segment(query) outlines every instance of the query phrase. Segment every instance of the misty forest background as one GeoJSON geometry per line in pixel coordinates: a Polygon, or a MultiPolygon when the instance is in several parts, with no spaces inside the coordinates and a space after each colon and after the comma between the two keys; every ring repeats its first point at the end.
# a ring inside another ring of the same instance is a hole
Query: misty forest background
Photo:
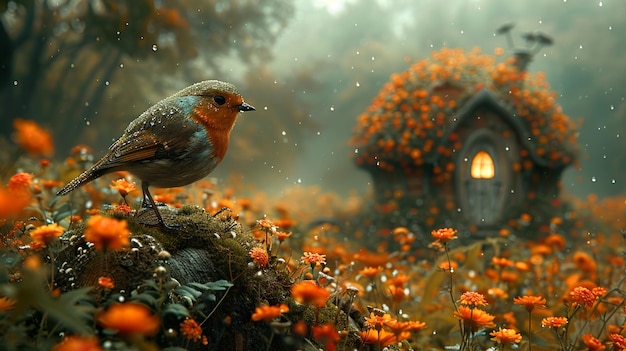
{"type": "Polygon", "coordinates": [[[293,184],[314,185],[344,194],[353,189],[363,193],[369,184],[368,174],[357,169],[351,160],[352,149],[348,142],[357,118],[392,73],[405,70],[412,63],[443,47],[480,48],[489,55],[499,46],[512,53],[504,37],[494,35],[496,28],[510,21],[516,25],[512,32],[517,47],[524,47],[523,33],[540,31],[554,38],[554,45],[542,49],[528,68],[531,72],[544,71],[565,112],[574,120],[581,120],[579,165],[565,172],[564,190],[579,197],[592,193],[603,197],[625,193],[626,152],[626,1],[462,0],[440,2],[435,0],[300,0],[232,1],[210,0],[0,0],[0,148],[11,149],[12,120],[17,117],[35,120],[52,131],[56,142],[55,159],[62,160],[73,146],[80,143],[91,146],[99,158],[130,121],[155,102],[194,82],[206,79],[231,80],[258,111],[242,115],[236,124],[228,155],[214,175],[248,184],[271,194],[293,184]]]}

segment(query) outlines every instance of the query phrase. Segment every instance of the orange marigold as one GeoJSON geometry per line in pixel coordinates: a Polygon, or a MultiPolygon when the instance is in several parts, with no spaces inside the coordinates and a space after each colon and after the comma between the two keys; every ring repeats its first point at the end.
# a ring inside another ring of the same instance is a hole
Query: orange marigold
{"type": "Polygon", "coordinates": [[[379,266],[377,267],[366,267],[358,271],[358,274],[367,277],[371,279],[375,278],[383,269],[383,268],[379,266]]]}
{"type": "Polygon", "coordinates": [[[302,257],[301,258],[302,261],[307,264],[312,265],[310,266],[322,265],[322,266],[326,264],[326,255],[318,254],[320,253],[308,252],[304,252],[302,257]]]}
{"type": "Polygon", "coordinates": [[[94,336],[82,336],[70,335],[65,337],[58,343],[53,346],[52,351],[99,351],[104,350],[100,347],[98,338],[94,336]]]}
{"type": "Polygon", "coordinates": [[[493,256],[491,261],[493,265],[501,268],[513,266],[514,264],[515,263],[511,260],[507,258],[501,257],[497,257],[493,256]]]}
{"type": "Polygon", "coordinates": [[[403,332],[398,335],[388,331],[384,330],[369,329],[361,332],[361,337],[364,344],[374,345],[378,345],[382,348],[386,347],[393,344],[409,338],[412,334],[409,332],[403,332]]]}
{"type": "Polygon", "coordinates": [[[324,350],[331,351],[335,351],[337,342],[340,340],[340,336],[335,327],[333,323],[326,323],[322,325],[317,325],[312,327],[312,332],[313,338],[319,342],[324,346],[324,350]]]}
{"type": "Polygon", "coordinates": [[[456,234],[458,231],[454,229],[450,228],[442,228],[437,230],[433,230],[431,233],[432,237],[444,243],[457,238],[456,234]]]}
{"type": "Polygon", "coordinates": [[[269,256],[267,252],[264,248],[256,246],[249,251],[250,256],[253,260],[253,262],[262,268],[267,267],[269,263],[269,256]]]}
{"type": "Polygon", "coordinates": [[[255,308],[255,312],[252,314],[251,319],[253,321],[258,321],[263,320],[268,323],[282,314],[288,312],[289,310],[288,306],[284,304],[272,306],[259,306],[255,308]]]}
{"type": "Polygon", "coordinates": [[[125,198],[128,195],[133,192],[137,192],[137,187],[135,183],[134,182],[130,182],[124,178],[120,178],[120,179],[112,181],[112,183],[110,187],[117,190],[120,195],[125,198]]]}
{"type": "Polygon", "coordinates": [[[158,317],[153,314],[147,306],[135,303],[129,302],[114,304],[104,311],[97,315],[97,320],[99,324],[105,328],[116,330],[122,334],[130,334],[153,335],[157,332],[160,326],[160,321],[158,317]]]}
{"type": "Polygon", "coordinates": [[[495,330],[490,333],[490,336],[492,336],[491,340],[497,343],[501,344],[514,343],[518,343],[521,341],[522,337],[516,330],[512,329],[504,329],[500,327],[498,331],[495,330]]]}
{"type": "Polygon", "coordinates": [[[283,242],[292,235],[292,232],[288,232],[278,231],[275,233],[277,240],[278,238],[279,243],[281,243],[283,242]]]}
{"type": "Polygon", "coordinates": [[[189,340],[196,341],[200,341],[202,338],[202,334],[203,332],[201,327],[194,318],[186,318],[180,325],[180,330],[183,336],[189,340]]]}
{"type": "Polygon", "coordinates": [[[57,238],[62,235],[65,229],[56,223],[47,225],[41,226],[31,231],[30,234],[31,239],[37,244],[45,246],[57,238]]]}
{"type": "Polygon", "coordinates": [[[514,304],[521,305],[525,306],[526,310],[530,313],[535,307],[540,308],[545,308],[546,300],[541,296],[524,296],[522,297],[518,297],[514,298],[514,304]]]}
{"type": "Polygon", "coordinates": [[[1,297],[0,300],[0,311],[7,311],[13,308],[15,304],[15,301],[10,299],[7,297],[1,297]]]}
{"type": "Polygon", "coordinates": [[[93,243],[96,249],[101,250],[118,250],[128,245],[130,233],[128,229],[126,220],[120,220],[100,215],[93,215],[87,222],[87,226],[84,233],[85,240],[93,243]]]}
{"type": "Polygon", "coordinates": [[[302,304],[312,304],[318,307],[324,307],[326,304],[326,302],[330,295],[330,291],[327,290],[319,286],[314,282],[310,280],[305,280],[300,282],[294,283],[291,288],[291,294],[295,301],[302,304]]]}
{"type": "Polygon", "coordinates": [[[589,351],[601,351],[606,349],[606,347],[600,340],[596,338],[591,334],[584,334],[583,336],[582,334],[582,339],[583,343],[587,346],[588,350],[589,351]]]}
{"type": "Polygon", "coordinates": [[[54,150],[54,146],[52,137],[50,133],[41,127],[34,121],[18,118],[14,120],[13,124],[16,131],[15,138],[17,143],[31,156],[38,156],[40,155],[51,156],[54,150]]]}
{"type": "Polygon", "coordinates": [[[571,300],[574,306],[581,305],[588,308],[592,307],[596,300],[597,296],[593,294],[593,292],[587,288],[582,286],[578,286],[573,289],[570,293],[571,300]]]}
{"type": "Polygon", "coordinates": [[[277,229],[277,227],[273,222],[268,219],[259,219],[261,220],[257,220],[257,223],[260,228],[261,229],[269,233],[275,233],[277,229]]]}
{"type": "Polygon", "coordinates": [[[581,251],[577,251],[572,255],[572,259],[576,266],[584,272],[593,275],[595,275],[597,268],[597,264],[595,259],[591,257],[588,253],[581,251]]]}
{"type": "Polygon", "coordinates": [[[559,328],[564,325],[568,323],[568,319],[565,317],[547,317],[542,319],[541,324],[544,327],[559,328]]]}
{"type": "Polygon", "coordinates": [[[620,351],[626,350],[626,338],[623,336],[619,334],[614,333],[610,333],[609,335],[608,333],[608,338],[610,339],[613,344],[613,350],[620,351]]]}
{"type": "Polygon", "coordinates": [[[461,305],[458,310],[453,313],[457,319],[462,320],[466,324],[470,324],[474,328],[481,328],[486,327],[491,328],[495,327],[495,323],[493,322],[494,316],[488,313],[483,310],[476,308],[472,309],[466,306],[461,305]]]}
{"type": "Polygon", "coordinates": [[[392,323],[396,321],[396,319],[391,317],[392,316],[381,311],[380,313],[370,312],[370,316],[365,318],[364,326],[379,330],[388,323],[392,323]]]}
{"type": "Polygon", "coordinates": [[[115,285],[114,286],[114,281],[113,279],[109,277],[102,276],[98,278],[98,285],[105,289],[113,289],[115,285]]]}
{"type": "Polygon", "coordinates": [[[463,305],[468,306],[471,308],[478,306],[484,306],[488,304],[483,294],[476,292],[471,291],[467,291],[462,294],[459,299],[458,302],[463,305]]]}
{"type": "Polygon", "coordinates": [[[14,192],[19,193],[25,193],[30,191],[30,188],[33,182],[33,175],[28,173],[21,172],[13,175],[9,180],[7,184],[8,189],[14,192]]]}

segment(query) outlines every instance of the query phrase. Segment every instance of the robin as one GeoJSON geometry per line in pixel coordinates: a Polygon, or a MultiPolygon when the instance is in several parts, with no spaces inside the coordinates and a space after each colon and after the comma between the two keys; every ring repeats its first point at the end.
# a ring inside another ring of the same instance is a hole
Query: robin
{"type": "Polygon", "coordinates": [[[111,145],[109,152],[90,168],[71,181],[56,194],[62,196],[87,183],[106,174],[117,171],[128,171],[140,180],[143,194],[142,208],[153,208],[161,229],[172,229],[164,221],[149,191],[150,186],[164,188],[184,186],[199,180],[211,173],[226,155],[230,134],[239,112],[254,111],[254,107],[245,102],[233,84],[215,80],[209,80],[194,84],[157,103],[131,122],[119,139],[111,145]]]}

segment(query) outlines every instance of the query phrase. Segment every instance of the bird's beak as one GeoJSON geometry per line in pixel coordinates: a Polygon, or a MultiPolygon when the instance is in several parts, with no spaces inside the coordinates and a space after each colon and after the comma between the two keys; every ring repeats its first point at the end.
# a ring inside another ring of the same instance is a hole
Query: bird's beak
{"type": "Polygon", "coordinates": [[[253,106],[245,102],[242,102],[242,104],[238,106],[240,112],[249,111],[253,111],[256,109],[253,106]]]}

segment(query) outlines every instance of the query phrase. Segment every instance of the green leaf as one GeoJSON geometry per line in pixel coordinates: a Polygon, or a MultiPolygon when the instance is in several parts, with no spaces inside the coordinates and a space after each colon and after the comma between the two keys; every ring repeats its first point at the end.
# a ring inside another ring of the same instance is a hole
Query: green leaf
{"type": "Polygon", "coordinates": [[[179,286],[174,289],[174,293],[186,297],[188,297],[195,301],[195,300],[203,294],[199,291],[188,286],[179,286]]]}
{"type": "Polygon", "coordinates": [[[129,299],[130,301],[139,302],[143,304],[144,304],[154,310],[157,306],[157,298],[156,298],[147,292],[145,292],[140,294],[133,296],[129,299]]]}
{"type": "Polygon", "coordinates": [[[162,311],[162,315],[163,319],[170,318],[176,319],[177,320],[181,320],[186,318],[190,316],[190,314],[188,310],[183,305],[179,304],[169,304],[164,307],[162,311]]]}
{"type": "Polygon", "coordinates": [[[78,210],[77,209],[73,209],[71,204],[68,202],[64,202],[59,208],[55,209],[53,213],[52,214],[52,218],[54,222],[58,223],[62,220],[78,212],[78,210]]]}

